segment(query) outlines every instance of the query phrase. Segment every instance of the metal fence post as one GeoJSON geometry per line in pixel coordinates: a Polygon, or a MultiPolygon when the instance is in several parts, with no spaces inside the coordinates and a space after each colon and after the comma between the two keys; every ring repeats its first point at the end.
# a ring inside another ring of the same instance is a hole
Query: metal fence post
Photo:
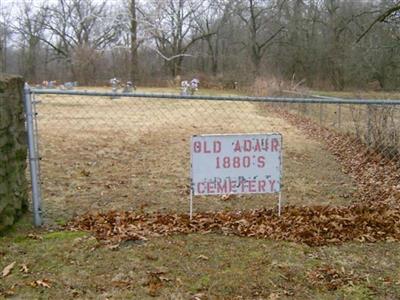
{"type": "Polygon", "coordinates": [[[43,224],[42,219],[41,196],[40,190],[39,167],[39,160],[38,153],[36,148],[37,142],[35,139],[34,128],[34,118],[32,106],[32,96],[30,88],[27,84],[24,89],[24,102],[25,106],[26,122],[27,136],[29,161],[31,181],[32,191],[32,199],[34,222],[35,226],[40,226],[43,224]]]}
{"type": "Polygon", "coordinates": [[[323,105],[324,104],[320,103],[319,112],[319,120],[321,126],[323,122],[323,105]]]}
{"type": "Polygon", "coordinates": [[[367,105],[367,126],[366,141],[368,146],[371,147],[372,145],[372,109],[371,105],[367,105]]]}

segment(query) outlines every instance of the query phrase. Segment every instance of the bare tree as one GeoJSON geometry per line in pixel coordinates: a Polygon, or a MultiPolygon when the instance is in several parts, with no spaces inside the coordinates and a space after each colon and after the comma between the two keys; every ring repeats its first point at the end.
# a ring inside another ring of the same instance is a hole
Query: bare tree
{"type": "Polygon", "coordinates": [[[286,28],[278,22],[281,6],[277,3],[273,1],[253,0],[248,0],[244,1],[236,1],[236,13],[245,25],[248,31],[248,36],[247,40],[243,42],[249,49],[250,55],[254,68],[254,75],[257,76],[260,74],[260,70],[261,62],[268,48],[274,40],[286,28]]]}
{"type": "Polygon", "coordinates": [[[115,16],[108,6],[106,1],[99,2],[92,0],[59,0],[55,3],[41,7],[40,12],[43,21],[44,35],[38,35],[33,32],[29,34],[51,48],[57,57],[61,58],[68,64],[73,75],[76,78],[83,76],[80,80],[87,82],[91,79],[87,76],[92,76],[95,72],[94,58],[99,54],[95,51],[105,50],[112,42],[118,40],[120,36],[120,24],[121,18],[115,16]],[[92,74],[78,74],[87,71],[92,74]]]}
{"type": "Polygon", "coordinates": [[[147,32],[148,32],[152,41],[154,41],[158,53],[164,59],[166,67],[173,77],[181,73],[183,60],[190,48],[198,41],[214,34],[214,32],[201,33],[195,30],[195,19],[205,11],[204,3],[200,0],[170,0],[160,1],[152,0],[146,4],[147,8],[141,9],[141,13],[145,22],[147,32]]]}
{"type": "Polygon", "coordinates": [[[6,72],[7,70],[7,52],[8,48],[9,40],[12,34],[12,30],[10,26],[11,22],[11,18],[12,16],[8,13],[9,7],[4,4],[0,4],[0,72],[6,72]]]}
{"type": "Polygon", "coordinates": [[[387,9],[376,18],[368,27],[358,38],[356,42],[358,43],[377,23],[382,22],[380,23],[387,21],[389,18],[394,17],[400,18],[398,15],[400,11],[400,4],[397,4],[387,9]]]}
{"type": "Polygon", "coordinates": [[[204,36],[203,40],[207,46],[207,52],[211,62],[211,71],[214,76],[216,76],[218,72],[220,51],[220,39],[221,35],[222,35],[220,31],[222,27],[226,22],[231,12],[231,3],[224,1],[214,1],[205,9],[203,13],[198,16],[195,20],[195,31],[197,31],[199,36],[204,36]]]}
{"type": "Polygon", "coordinates": [[[26,1],[22,3],[19,14],[17,18],[17,22],[13,28],[21,36],[21,56],[24,67],[21,73],[29,80],[37,79],[37,73],[40,55],[40,43],[41,39],[44,39],[44,25],[48,16],[46,8],[42,7],[39,9],[34,9],[33,3],[30,1],[26,1]]]}
{"type": "Polygon", "coordinates": [[[174,76],[184,72],[199,72],[215,76],[218,80],[239,81],[243,83],[252,82],[249,72],[250,67],[256,76],[273,76],[288,80],[295,76],[299,80],[306,79],[307,85],[340,89],[355,87],[359,88],[372,87],[387,89],[399,87],[400,81],[400,13],[398,0],[219,0],[116,0],[112,2],[103,0],[18,0],[18,15],[8,13],[7,7],[0,12],[0,70],[19,71],[30,80],[57,79],[73,79],[86,83],[95,83],[114,75],[125,79],[140,80],[147,83],[154,83],[166,74],[174,76]]]}
{"type": "Polygon", "coordinates": [[[130,71],[130,76],[132,81],[136,82],[138,79],[138,47],[139,45],[137,37],[137,25],[138,25],[136,13],[136,0],[130,0],[130,19],[131,17],[130,26],[130,52],[131,56],[130,71]]]}
{"type": "Polygon", "coordinates": [[[6,30],[6,26],[5,26],[4,22],[0,21],[0,72],[6,72],[6,61],[5,63],[6,58],[6,54],[7,44],[8,34],[6,30]]]}

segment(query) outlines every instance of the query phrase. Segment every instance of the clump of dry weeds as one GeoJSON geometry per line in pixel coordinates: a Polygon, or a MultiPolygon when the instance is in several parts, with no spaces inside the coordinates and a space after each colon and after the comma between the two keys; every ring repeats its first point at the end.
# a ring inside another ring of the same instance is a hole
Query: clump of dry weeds
{"type": "Polygon", "coordinates": [[[291,81],[283,80],[276,77],[268,77],[256,78],[253,84],[250,88],[251,95],[264,96],[278,96],[284,94],[294,94],[303,95],[308,93],[310,91],[304,86],[305,80],[297,80],[294,75],[291,81]]]}

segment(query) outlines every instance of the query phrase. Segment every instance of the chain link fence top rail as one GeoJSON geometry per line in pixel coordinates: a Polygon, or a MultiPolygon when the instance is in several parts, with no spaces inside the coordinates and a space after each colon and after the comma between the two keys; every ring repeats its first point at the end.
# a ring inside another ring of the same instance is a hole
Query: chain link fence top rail
{"type": "MultiPolygon", "coordinates": [[[[44,215],[47,221],[65,220],[75,214],[96,210],[129,210],[187,212],[190,187],[190,137],[199,134],[281,132],[284,140],[283,161],[283,199],[285,204],[301,205],[324,204],[347,205],[356,200],[357,182],[344,170],[342,165],[327,147],[327,142],[323,136],[311,136],[304,127],[295,125],[300,119],[333,132],[352,137],[351,141],[358,141],[364,145],[365,158],[378,153],[394,164],[398,164],[400,147],[400,101],[386,100],[336,99],[223,96],[183,96],[163,94],[122,94],[99,92],[32,89],[32,95],[36,104],[39,147],[41,156],[41,174],[44,215]]],[[[237,210],[276,206],[276,195],[248,195],[219,197],[194,197],[195,209],[200,211],[217,210],[237,210]]],[[[346,147],[352,147],[350,140],[343,138],[346,147]]]]}

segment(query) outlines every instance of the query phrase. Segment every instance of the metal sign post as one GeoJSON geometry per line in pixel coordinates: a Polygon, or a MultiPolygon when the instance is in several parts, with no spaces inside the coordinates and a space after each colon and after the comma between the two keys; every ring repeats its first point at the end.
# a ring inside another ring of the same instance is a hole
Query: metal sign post
{"type": "Polygon", "coordinates": [[[192,220],[193,208],[193,191],[191,187],[190,193],[189,206],[190,206],[189,209],[190,220],[192,220]]]}
{"type": "Polygon", "coordinates": [[[193,196],[201,195],[257,194],[272,193],[279,193],[278,204],[278,214],[281,215],[282,205],[281,183],[282,165],[282,135],[279,133],[259,133],[255,134],[198,135],[191,138],[191,180],[190,205],[190,217],[192,217],[193,205],[193,196]]]}
{"type": "MultiPolygon", "coordinates": [[[[192,151],[190,151],[190,188],[189,205],[189,212],[190,220],[192,220],[193,210],[193,192],[194,194],[193,187],[193,164],[192,166],[193,156],[192,151]]],[[[193,143],[193,136],[191,139],[191,146],[193,143]]]]}

